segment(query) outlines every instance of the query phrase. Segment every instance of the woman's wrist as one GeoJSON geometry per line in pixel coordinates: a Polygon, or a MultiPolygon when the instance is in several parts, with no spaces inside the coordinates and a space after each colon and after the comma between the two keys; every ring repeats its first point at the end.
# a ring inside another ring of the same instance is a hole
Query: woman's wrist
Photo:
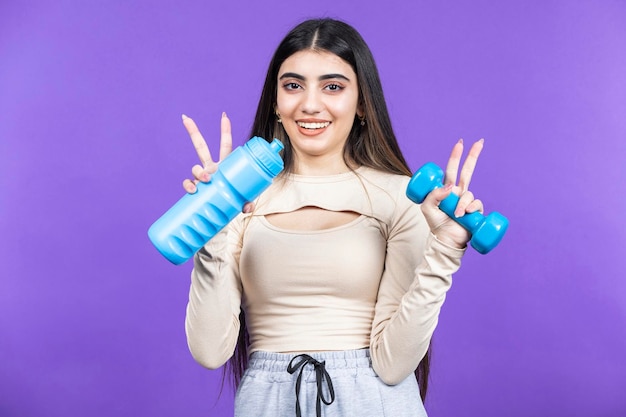
{"type": "Polygon", "coordinates": [[[452,247],[450,248],[461,249],[459,250],[465,249],[467,245],[466,242],[459,242],[449,236],[445,234],[439,234],[435,231],[431,232],[437,240],[447,246],[452,247]]]}

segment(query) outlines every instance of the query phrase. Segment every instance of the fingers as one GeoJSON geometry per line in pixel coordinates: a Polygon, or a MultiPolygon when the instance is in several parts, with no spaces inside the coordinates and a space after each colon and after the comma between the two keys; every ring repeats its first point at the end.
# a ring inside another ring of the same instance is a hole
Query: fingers
{"type": "Polygon", "coordinates": [[[481,200],[476,199],[469,204],[466,209],[466,213],[471,213],[475,212],[484,213],[484,206],[481,200]]]}
{"type": "Polygon", "coordinates": [[[242,211],[244,213],[252,213],[255,207],[255,205],[253,202],[249,202],[245,204],[242,211]]]}
{"type": "Polygon", "coordinates": [[[474,195],[470,191],[466,191],[459,195],[459,200],[456,207],[454,212],[454,216],[458,218],[462,216],[468,212],[467,210],[468,206],[474,202],[474,195]]]}
{"type": "Polygon", "coordinates": [[[426,197],[425,201],[430,200],[436,206],[438,206],[440,202],[446,198],[453,190],[453,183],[447,183],[442,187],[433,189],[426,197]]]}
{"type": "Polygon", "coordinates": [[[188,179],[185,179],[183,182],[183,187],[187,193],[188,192],[190,194],[194,194],[197,190],[197,188],[194,182],[188,179]]]}
{"type": "Polygon", "coordinates": [[[439,204],[450,195],[453,191],[453,184],[449,183],[441,187],[434,189],[427,195],[422,204],[422,211],[426,210],[432,213],[439,213],[439,204]]]}
{"type": "Polygon", "coordinates": [[[206,142],[203,137],[194,121],[190,118],[185,115],[182,115],[183,123],[191,139],[198,156],[203,165],[205,166],[213,162],[209,149],[206,142]]]}
{"type": "Polygon", "coordinates": [[[461,139],[454,145],[446,168],[444,180],[444,184],[456,184],[457,176],[458,171],[463,151],[463,139],[461,139]]]}
{"type": "Polygon", "coordinates": [[[232,149],[232,136],[231,125],[230,121],[225,112],[223,112],[221,120],[221,129],[220,152],[220,162],[224,159],[231,153],[232,149]]]}
{"type": "Polygon", "coordinates": [[[482,201],[474,198],[473,192],[467,191],[462,193],[458,187],[453,187],[452,184],[447,184],[446,186],[435,189],[427,196],[425,201],[430,200],[426,203],[436,207],[446,198],[452,193],[457,194],[459,198],[453,215],[457,218],[469,213],[478,212],[483,213],[484,207],[482,201]]]}
{"type": "Polygon", "coordinates": [[[421,209],[431,230],[437,238],[460,248],[464,246],[471,236],[468,231],[458,225],[453,219],[461,217],[469,213],[483,212],[483,205],[481,201],[474,198],[473,193],[468,190],[471,179],[484,143],[483,138],[472,145],[461,169],[461,163],[464,147],[463,139],[460,139],[453,147],[448,161],[442,186],[431,191],[421,205],[421,209]],[[454,198],[447,199],[454,192],[454,198]],[[444,206],[440,204],[445,200],[444,206]]]}
{"type": "MultiPolygon", "coordinates": [[[[196,165],[192,167],[193,180],[187,179],[183,181],[183,186],[186,191],[190,193],[195,193],[197,189],[196,185],[198,181],[206,182],[210,181],[211,175],[216,172],[218,164],[213,161],[211,154],[206,142],[194,121],[186,115],[182,115],[182,121],[191,139],[202,165],[196,165]]],[[[223,112],[221,123],[221,135],[220,160],[224,159],[232,150],[232,138],[230,121],[223,112]]]]}
{"type": "Polygon", "coordinates": [[[210,179],[210,174],[208,170],[203,167],[199,165],[196,165],[192,167],[192,173],[195,179],[204,182],[208,182],[210,179]]]}
{"type": "Polygon", "coordinates": [[[473,144],[464,162],[459,176],[459,169],[464,146],[462,138],[453,147],[448,163],[446,167],[444,182],[446,184],[448,183],[457,184],[457,174],[459,177],[458,185],[462,191],[467,191],[480,154],[483,148],[484,143],[484,139],[481,139],[473,144]]]}
{"type": "Polygon", "coordinates": [[[460,187],[462,191],[467,191],[474,171],[477,163],[478,158],[483,148],[484,140],[485,139],[481,139],[472,145],[461,170],[458,186],[460,187]]]}
{"type": "Polygon", "coordinates": [[[454,217],[460,217],[468,213],[477,212],[483,212],[483,204],[480,200],[474,199],[474,195],[468,189],[478,158],[483,148],[484,140],[481,139],[473,144],[465,161],[461,171],[458,185],[454,185],[463,149],[463,142],[461,138],[454,146],[446,170],[446,178],[443,187],[437,188],[431,191],[427,197],[428,203],[436,206],[453,192],[460,198],[454,210],[454,217]]]}

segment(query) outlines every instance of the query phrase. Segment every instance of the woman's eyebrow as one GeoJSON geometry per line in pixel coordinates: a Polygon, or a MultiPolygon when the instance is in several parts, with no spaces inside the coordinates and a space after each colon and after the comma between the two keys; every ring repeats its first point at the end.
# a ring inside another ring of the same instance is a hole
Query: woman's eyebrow
{"type": "Polygon", "coordinates": [[[336,73],[338,74],[329,74],[323,75],[318,78],[320,81],[330,79],[341,79],[347,81],[351,81],[346,76],[336,73]]]}
{"type": "MultiPolygon", "coordinates": [[[[338,73],[333,73],[335,74],[326,74],[319,77],[318,80],[323,81],[321,80],[334,79],[341,79],[347,81],[351,81],[347,77],[343,75],[338,73]]],[[[303,81],[307,80],[304,76],[296,73],[291,72],[287,72],[280,76],[280,80],[287,78],[294,78],[303,81]]]]}
{"type": "Polygon", "coordinates": [[[287,72],[280,76],[280,80],[287,78],[294,78],[303,81],[305,80],[305,77],[299,74],[290,72],[287,72]]]}

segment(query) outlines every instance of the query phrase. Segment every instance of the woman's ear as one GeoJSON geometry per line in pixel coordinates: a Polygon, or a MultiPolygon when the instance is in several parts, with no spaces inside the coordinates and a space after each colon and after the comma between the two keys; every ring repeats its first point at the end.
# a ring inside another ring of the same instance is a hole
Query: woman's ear
{"type": "Polygon", "coordinates": [[[364,111],[364,107],[362,103],[359,103],[356,110],[356,115],[361,119],[363,118],[365,113],[364,111]]]}
{"type": "Polygon", "coordinates": [[[276,119],[278,123],[282,123],[282,120],[280,115],[277,109],[277,105],[274,105],[274,113],[276,117],[276,119]]]}

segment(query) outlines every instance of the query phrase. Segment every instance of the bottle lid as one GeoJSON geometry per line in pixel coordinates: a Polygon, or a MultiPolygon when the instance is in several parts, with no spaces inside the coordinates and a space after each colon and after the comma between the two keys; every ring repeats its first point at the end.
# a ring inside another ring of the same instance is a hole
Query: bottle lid
{"type": "Polygon", "coordinates": [[[285,147],[279,139],[275,139],[270,143],[261,137],[255,136],[248,141],[245,145],[263,168],[273,177],[277,176],[284,168],[284,162],[278,153],[285,147]]]}

